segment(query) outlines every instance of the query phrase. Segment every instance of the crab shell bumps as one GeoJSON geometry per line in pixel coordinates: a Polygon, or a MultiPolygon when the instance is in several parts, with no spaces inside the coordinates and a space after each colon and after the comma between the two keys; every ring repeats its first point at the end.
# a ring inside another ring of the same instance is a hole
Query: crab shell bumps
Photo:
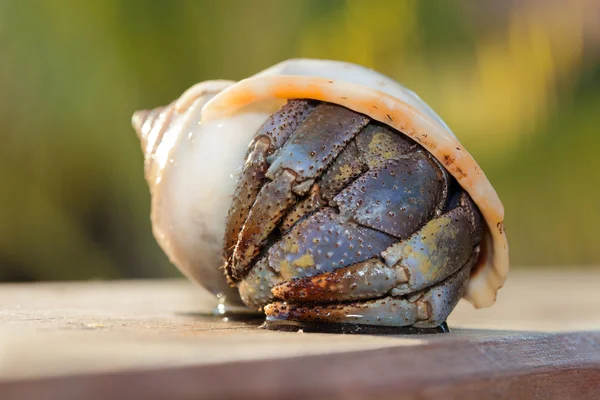
{"type": "Polygon", "coordinates": [[[462,296],[478,308],[492,305],[506,278],[509,264],[503,205],[480,167],[438,115],[416,94],[386,76],[354,64],[324,60],[298,59],[285,61],[242,81],[208,81],[195,85],[169,106],[135,113],[133,119],[145,156],[145,175],[151,191],[153,232],[158,242],[174,264],[190,279],[233,304],[242,302],[253,308],[265,310],[268,318],[357,324],[435,326],[442,323],[462,296]]]}

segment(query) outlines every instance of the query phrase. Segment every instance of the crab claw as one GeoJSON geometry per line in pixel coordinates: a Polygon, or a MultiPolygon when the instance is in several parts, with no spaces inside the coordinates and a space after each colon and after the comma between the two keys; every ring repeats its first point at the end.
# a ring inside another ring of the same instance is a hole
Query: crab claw
{"type": "Polygon", "coordinates": [[[374,258],[350,266],[314,276],[285,282],[273,288],[272,292],[275,297],[291,303],[306,301],[319,303],[352,300],[366,299],[383,296],[400,282],[405,282],[408,278],[402,269],[391,268],[386,265],[378,258],[374,258]]]}
{"type": "Polygon", "coordinates": [[[321,272],[328,272],[372,258],[388,247],[394,242],[392,238],[378,231],[358,225],[345,219],[332,208],[325,207],[300,222],[278,242],[271,247],[268,252],[269,266],[286,280],[290,280],[315,275],[321,272]]]}
{"type": "Polygon", "coordinates": [[[385,161],[356,180],[333,199],[339,207],[341,214],[346,215],[361,225],[384,232],[397,238],[403,239],[409,236],[435,215],[436,208],[443,203],[446,195],[445,184],[445,175],[433,159],[423,152],[419,151],[398,158],[385,161]]]}
{"type": "Polygon", "coordinates": [[[254,207],[251,209],[246,222],[243,226],[239,235],[240,239],[233,252],[233,261],[231,267],[231,271],[235,279],[240,279],[252,260],[259,254],[259,250],[266,240],[268,236],[276,227],[278,223],[284,215],[288,208],[292,205],[296,198],[292,191],[292,186],[296,179],[296,175],[292,172],[288,170],[284,170],[281,174],[262,188],[254,203],[254,207]]]}
{"type": "Polygon", "coordinates": [[[471,256],[476,239],[469,226],[470,222],[467,210],[458,207],[432,220],[406,240],[393,245],[382,252],[383,260],[375,258],[322,274],[286,282],[273,288],[273,296],[289,302],[311,301],[320,303],[374,298],[383,296],[389,293],[393,295],[402,295],[418,291],[443,280],[458,270],[471,256]]]}
{"type": "Polygon", "coordinates": [[[268,320],[286,319],[307,322],[345,323],[368,325],[431,327],[437,326],[443,322],[455,306],[466,288],[467,277],[476,258],[472,257],[467,264],[452,276],[422,292],[403,298],[389,297],[366,301],[315,306],[296,305],[283,302],[271,303],[264,308],[268,320]]]}
{"type": "Polygon", "coordinates": [[[416,321],[428,319],[428,309],[427,304],[416,301],[412,302],[407,299],[398,299],[387,297],[370,301],[310,307],[279,302],[271,303],[264,308],[268,320],[293,320],[303,322],[345,323],[371,325],[400,326],[413,325],[416,321]]]}

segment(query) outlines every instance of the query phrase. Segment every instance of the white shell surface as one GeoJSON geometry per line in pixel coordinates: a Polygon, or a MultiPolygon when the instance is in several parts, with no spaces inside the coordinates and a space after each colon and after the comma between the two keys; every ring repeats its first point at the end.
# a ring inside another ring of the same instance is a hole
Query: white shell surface
{"type": "Polygon", "coordinates": [[[154,236],[171,261],[190,279],[200,284],[215,294],[223,294],[230,303],[239,303],[238,291],[230,287],[221,268],[222,262],[221,257],[226,218],[239,173],[242,168],[247,146],[255,132],[271,113],[270,108],[266,111],[252,106],[232,117],[200,122],[202,109],[208,100],[221,90],[234,82],[227,81],[207,81],[190,88],[178,100],[166,107],[150,111],[139,111],[135,113],[132,122],[141,140],[144,151],[146,177],[152,196],[151,218],[154,236]]]}
{"type": "Polygon", "coordinates": [[[481,211],[487,226],[482,245],[482,258],[471,275],[465,298],[478,308],[489,306],[495,302],[497,290],[504,284],[509,269],[508,244],[503,226],[504,212],[503,206],[490,182],[476,162],[438,115],[415,94],[398,83],[372,70],[344,62],[324,60],[294,59],[278,64],[250,78],[241,81],[229,87],[210,100],[203,112],[202,122],[234,116],[240,109],[249,105],[275,99],[308,98],[335,103],[354,110],[393,127],[417,141],[440,161],[470,195],[481,211]]]}

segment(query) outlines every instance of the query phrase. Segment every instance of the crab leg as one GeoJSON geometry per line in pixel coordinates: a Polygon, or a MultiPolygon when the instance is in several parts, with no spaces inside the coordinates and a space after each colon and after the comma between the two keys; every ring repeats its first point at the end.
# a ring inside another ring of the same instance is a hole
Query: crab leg
{"type": "Polygon", "coordinates": [[[273,179],[282,169],[289,169],[297,173],[299,182],[317,178],[330,165],[351,139],[368,123],[369,119],[348,109],[324,103],[316,107],[313,111],[293,133],[290,137],[275,155],[274,159],[266,175],[269,179],[273,179]]]}
{"type": "MultiPolygon", "coordinates": [[[[318,182],[321,196],[325,201],[330,201],[343,189],[354,180],[367,171],[367,165],[362,161],[357,148],[356,141],[351,141],[328,169],[321,177],[318,182]]],[[[368,127],[359,132],[358,138],[362,135],[364,131],[368,127]]]]}
{"type": "Polygon", "coordinates": [[[320,187],[315,184],[311,189],[307,197],[300,201],[295,206],[283,219],[280,226],[280,230],[285,233],[289,231],[297,222],[321,207],[326,206],[320,195],[320,187]]]}
{"type": "Polygon", "coordinates": [[[289,170],[285,170],[272,181],[263,186],[253,206],[239,235],[239,239],[233,253],[232,262],[232,274],[235,279],[240,279],[250,263],[258,254],[261,246],[265,243],[268,236],[276,227],[279,221],[292,204],[296,201],[296,197],[292,191],[293,186],[296,181],[296,175],[289,170]]]}
{"type": "MultiPolygon", "coordinates": [[[[368,122],[368,118],[347,109],[327,104],[319,104],[304,119],[290,134],[286,128],[285,134],[258,136],[267,138],[270,142],[275,141],[281,146],[273,155],[273,160],[265,175],[271,182],[263,185],[253,202],[237,238],[235,236],[236,229],[227,229],[226,244],[237,242],[227,266],[227,271],[234,280],[239,281],[246,273],[270,234],[297,200],[297,196],[308,193],[314,181],[334,160],[344,147],[368,122]]],[[[272,123],[268,121],[269,132],[284,132],[275,119],[272,123]]],[[[246,199],[242,205],[234,205],[235,209],[245,210],[247,205],[253,199],[246,199]]],[[[232,223],[233,227],[238,226],[243,214],[232,223]]]]}
{"type": "Polygon", "coordinates": [[[471,256],[477,239],[476,230],[472,228],[468,211],[461,207],[457,207],[443,215],[428,222],[425,226],[405,240],[392,245],[381,253],[381,257],[377,257],[333,271],[286,282],[274,288],[273,292],[276,297],[289,302],[329,302],[376,298],[387,294],[402,295],[416,292],[443,280],[458,270],[471,256]]]}
{"type": "Polygon", "coordinates": [[[383,162],[377,167],[364,174],[336,196],[333,200],[339,207],[340,212],[360,224],[386,233],[401,239],[408,237],[434,216],[436,210],[445,200],[446,186],[444,176],[441,170],[429,156],[420,151],[383,162]]]}
{"type": "Polygon", "coordinates": [[[306,322],[348,323],[370,325],[403,326],[432,327],[437,326],[443,322],[463,295],[471,268],[475,262],[476,257],[474,255],[461,269],[445,280],[423,291],[407,297],[396,297],[390,296],[369,301],[310,306],[289,304],[282,302],[271,303],[264,308],[267,318],[272,320],[281,319],[289,319],[306,322]]]}
{"type": "Polygon", "coordinates": [[[224,257],[227,264],[228,274],[231,278],[232,273],[230,263],[233,252],[242,228],[266,178],[265,174],[268,168],[267,156],[280,147],[298,126],[315,107],[305,100],[291,100],[269,118],[257,132],[255,138],[249,147],[249,151],[235,192],[232,199],[232,203],[228,215],[225,233],[224,257]]]}
{"type": "MultiPolygon", "coordinates": [[[[355,179],[367,171],[367,166],[362,161],[359,155],[355,141],[354,140],[349,142],[344,149],[319,179],[312,187],[308,196],[294,207],[284,219],[281,224],[281,232],[286,233],[299,221],[316,210],[327,205],[333,198],[337,194],[355,179]]],[[[360,136],[369,126],[359,133],[360,136]]]]}
{"type": "MultiPolygon", "coordinates": [[[[231,268],[229,262],[231,258],[240,233],[248,215],[251,207],[259,193],[262,183],[265,178],[264,175],[268,167],[266,160],[267,153],[271,142],[266,137],[260,137],[252,145],[253,148],[248,156],[237,187],[233,197],[232,204],[229,211],[226,228],[224,257],[228,262],[227,269],[231,268]]],[[[231,275],[232,271],[228,271],[228,275],[231,275]]]]}

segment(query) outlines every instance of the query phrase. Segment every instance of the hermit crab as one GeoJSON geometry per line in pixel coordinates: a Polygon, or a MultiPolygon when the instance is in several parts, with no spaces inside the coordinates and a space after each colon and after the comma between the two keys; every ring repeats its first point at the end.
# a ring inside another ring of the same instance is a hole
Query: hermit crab
{"type": "Polygon", "coordinates": [[[354,64],[324,60],[298,59],[285,61],[242,81],[208,81],[195,85],[169,106],[134,113],[133,122],[145,154],[145,175],[152,195],[152,220],[155,237],[169,258],[187,277],[234,304],[242,301],[249,308],[264,311],[268,320],[394,326],[435,327],[442,323],[463,296],[477,308],[491,306],[508,273],[508,246],[503,224],[503,205],[482,170],[440,117],[417,95],[386,76],[354,64]]]}

